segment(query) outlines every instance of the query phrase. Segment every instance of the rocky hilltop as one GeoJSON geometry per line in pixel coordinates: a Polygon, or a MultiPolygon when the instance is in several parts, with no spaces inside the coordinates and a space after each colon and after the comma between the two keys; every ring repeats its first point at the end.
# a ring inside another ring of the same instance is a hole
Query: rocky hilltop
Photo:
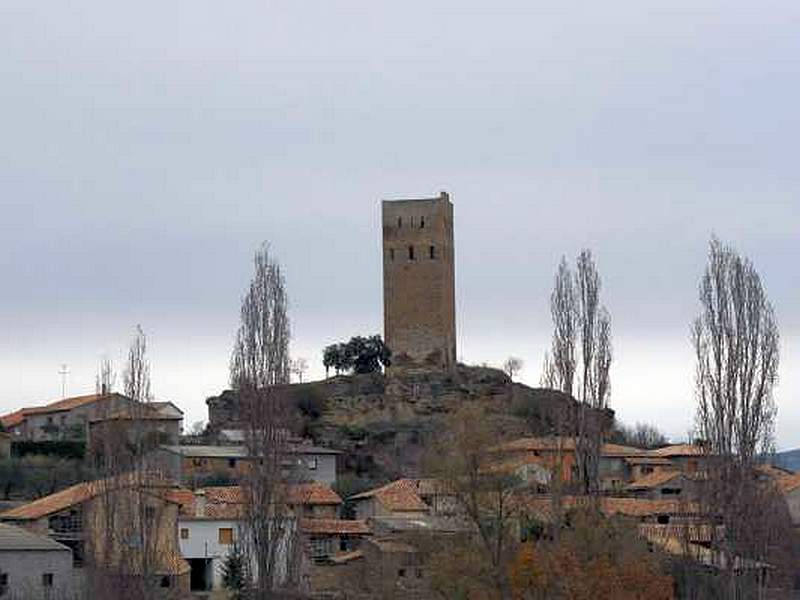
{"type": "MultiPolygon", "coordinates": [[[[491,368],[459,365],[456,371],[424,370],[395,373],[337,376],[321,381],[281,386],[274,391],[282,401],[291,405],[294,414],[293,427],[297,433],[311,437],[315,442],[345,451],[342,471],[370,480],[419,475],[426,439],[446,432],[449,418],[466,403],[481,402],[502,440],[525,435],[547,435],[561,428],[566,434],[573,428],[576,403],[569,395],[554,390],[530,387],[513,381],[502,371],[491,368]]],[[[206,400],[209,410],[209,430],[212,435],[224,429],[243,428],[239,398],[230,390],[206,400]]]]}

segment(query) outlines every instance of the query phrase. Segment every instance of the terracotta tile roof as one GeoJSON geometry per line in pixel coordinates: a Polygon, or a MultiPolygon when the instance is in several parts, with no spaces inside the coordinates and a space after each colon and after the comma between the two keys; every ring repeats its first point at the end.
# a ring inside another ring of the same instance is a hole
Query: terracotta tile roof
{"type": "Polygon", "coordinates": [[[361,500],[375,497],[374,498],[379,502],[388,510],[396,512],[427,512],[431,509],[426,503],[422,501],[416,490],[415,480],[405,479],[400,479],[389,483],[381,487],[351,496],[349,500],[361,500]]]}
{"type": "Polygon", "coordinates": [[[207,502],[214,503],[219,503],[244,504],[244,497],[242,489],[240,486],[217,486],[202,488],[206,496],[207,502]]]}
{"type": "MultiPolygon", "coordinates": [[[[663,514],[673,515],[697,513],[698,508],[696,504],[688,504],[673,500],[653,500],[637,498],[600,497],[599,509],[608,517],[618,515],[641,518],[663,514]]],[[[552,517],[552,501],[550,497],[537,496],[518,499],[518,509],[534,516],[548,522],[552,517]]],[[[591,499],[584,496],[567,496],[562,499],[562,509],[569,510],[583,506],[588,508],[591,504],[591,499]]]]}
{"type": "Polygon", "coordinates": [[[608,497],[601,499],[601,510],[608,516],[619,514],[626,516],[639,517],[652,516],[660,514],[692,514],[698,511],[697,505],[693,503],[689,504],[675,500],[652,500],[636,498],[618,498],[608,497]]]}
{"type": "Polygon", "coordinates": [[[84,405],[93,403],[101,399],[114,396],[119,397],[124,397],[119,394],[89,394],[91,395],[76,396],[53,402],[44,406],[25,409],[26,414],[30,415],[71,410],[84,405]]]}
{"type": "Polygon", "coordinates": [[[100,493],[100,487],[97,482],[83,482],[47,496],[38,499],[0,514],[0,519],[7,520],[35,520],[87,501],[100,493]]]}
{"type": "MultiPolygon", "coordinates": [[[[182,517],[190,519],[216,519],[231,520],[241,518],[244,513],[245,499],[244,492],[241,486],[219,486],[199,489],[195,491],[180,488],[169,491],[169,498],[181,505],[180,513],[182,517]],[[205,497],[205,507],[202,515],[197,515],[197,498],[199,494],[205,497]]],[[[286,490],[287,495],[286,503],[290,505],[338,505],[342,503],[341,498],[327,485],[320,483],[290,484],[286,490]]]]}
{"type": "Polygon", "coordinates": [[[639,448],[609,443],[604,443],[601,450],[603,456],[612,457],[631,457],[646,456],[649,451],[639,448]]]}
{"type": "Polygon", "coordinates": [[[317,482],[313,483],[290,484],[288,487],[288,496],[287,503],[291,505],[303,504],[306,505],[338,505],[342,504],[342,498],[327,485],[317,482]]]}
{"type": "Polygon", "coordinates": [[[625,487],[630,490],[645,489],[651,489],[662,485],[682,475],[681,472],[674,470],[660,470],[646,475],[632,482],[625,487]]]}
{"type": "MultiPolygon", "coordinates": [[[[566,452],[575,452],[575,437],[564,436],[560,437],[552,436],[550,437],[528,437],[516,439],[491,448],[490,452],[504,453],[521,452],[535,452],[539,451],[554,452],[560,450],[566,452]]],[[[649,452],[639,448],[609,443],[603,443],[602,448],[602,454],[609,457],[646,456],[649,452]]]]}
{"type": "Polygon", "coordinates": [[[349,562],[363,558],[363,552],[360,550],[353,551],[340,553],[330,557],[329,561],[334,564],[345,564],[349,562]]]}
{"type": "Polygon", "coordinates": [[[800,487],[800,473],[796,473],[794,474],[785,476],[785,477],[778,478],[775,482],[778,488],[782,493],[786,494],[792,492],[800,487]]]}
{"type": "Polygon", "coordinates": [[[445,481],[435,478],[403,478],[396,481],[396,485],[402,486],[410,489],[421,496],[446,495],[453,493],[450,485],[445,481]]]}
{"type": "Polygon", "coordinates": [[[0,416],[0,422],[5,429],[16,427],[23,422],[24,422],[25,418],[25,411],[28,409],[19,409],[17,411],[0,416]]]}
{"type": "MultiPolygon", "coordinates": [[[[82,503],[106,491],[130,487],[133,483],[129,478],[122,477],[115,479],[100,480],[80,483],[55,493],[22,505],[0,514],[0,520],[36,520],[82,503]]],[[[159,488],[169,485],[156,477],[146,483],[146,487],[159,488]]],[[[176,503],[169,496],[169,490],[161,495],[165,500],[176,503]]]]}
{"type": "Polygon", "coordinates": [[[91,418],[91,422],[95,422],[111,420],[128,420],[132,419],[145,420],[182,420],[182,416],[178,414],[170,414],[162,405],[166,403],[140,403],[140,410],[135,410],[131,405],[106,416],[91,418]]]}
{"type": "Polygon", "coordinates": [[[416,549],[412,545],[392,539],[374,539],[368,541],[378,547],[383,553],[415,553],[416,549]]]}
{"type": "Polygon", "coordinates": [[[666,466],[672,465],[672,462],[667,458],[663,457],[641,456],[632,456],[624,458],[625,462],[631,465],[643,465],[666,466]]]}
{"type": "Polygon", "coordinates": [[[785,477],[791,476],[795,474],[794,472],[776,465],[768,464],[762,464],[755,467],[755,470],[761,474],[776,480],[785,477]]]}
{"type": "Polygon", "coordinates": [[[703,456],[704,452],[703,448],[697,445],[689,444],[676,444],[648,451],[648,455],[659,457],[670,457],[693,456],[703,456]]]}
{"type": "Polygon", "coordinates": [[[369,535],[371,531],[365,520],[324,519],[301,519],[300,526],[302,532],[311,535],[369,535]]]}

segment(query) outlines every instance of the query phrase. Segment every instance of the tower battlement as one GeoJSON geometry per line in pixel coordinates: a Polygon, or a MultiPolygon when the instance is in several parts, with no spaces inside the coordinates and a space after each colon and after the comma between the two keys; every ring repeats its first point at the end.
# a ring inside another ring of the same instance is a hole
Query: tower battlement
{"type": "Polygon", "coordinates": [[[447,193],[443,192],[436,198],[383,200],[382,208],[384,299],[384,338],[392,353],[393,366],[398,368],[423,367],[453,368],[456,363],[453,206],[447,193]]]}

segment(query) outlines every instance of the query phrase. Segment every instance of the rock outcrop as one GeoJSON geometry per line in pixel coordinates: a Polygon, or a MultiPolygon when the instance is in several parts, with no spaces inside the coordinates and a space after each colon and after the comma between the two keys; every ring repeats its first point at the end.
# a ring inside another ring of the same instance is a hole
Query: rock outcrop
{"type": "MultiPolygon", "coordinates": [[[[506,374],[496,368],[459,366],[454,372],[419,370],[386,375],[380,374],[337,376],[322,381],[281,386],[273,391],[281,400],[291,405],[296,418],[293,426],[298,433],[312,437],[316,443],[336,448],[346,453],[342,470],[372,480],[384,479],[400,475],[411,476],[420,474],[426,439],[446,432],[449,418],[466,403],[481,402],[502,440],[525,435],[545,435],[560,430],[567,434],[573,429],[576,403],[569,395],[554,390],[535,388],[512,382],[506,374]]],[[[209,411],[209,429],[211,433],[230,428],[243,428],[242,413],[237,394],[229,390],[207,400],[209,411]]],[[[608,411],[608,420],[614,414],[608,411]]]]}

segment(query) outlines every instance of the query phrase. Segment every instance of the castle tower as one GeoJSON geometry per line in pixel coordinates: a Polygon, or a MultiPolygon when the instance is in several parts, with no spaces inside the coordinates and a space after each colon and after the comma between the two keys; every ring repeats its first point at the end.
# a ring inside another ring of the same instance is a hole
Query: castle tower
{"type": "Polygon", "coordinates": [[[429,367],[449,369],[456,365],[453,210],[448,194],[444,191],[437,198],[382,201],[384,298],[384,339],[392,354],[392,366],[398,368],[429,367]]]}

